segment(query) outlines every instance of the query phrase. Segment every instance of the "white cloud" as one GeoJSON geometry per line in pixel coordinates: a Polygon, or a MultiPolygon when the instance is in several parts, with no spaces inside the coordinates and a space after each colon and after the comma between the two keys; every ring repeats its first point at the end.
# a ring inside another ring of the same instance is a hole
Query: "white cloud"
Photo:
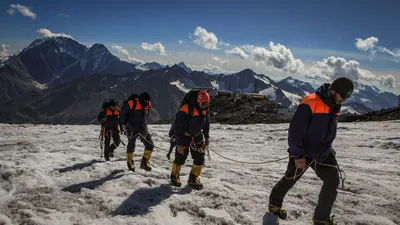
{"type": "Polygon", "coordinates": [[[178,40],[179,45],[180,44],[183,44],[183,41],[182,40],[178,40]]]}
{"type": "Polygon", "coordinates": [[[230,45],[230,44],[221,40],[219,41],[219,45],[220,45],[224,47],[229,47],[230,45]]]}
{"type": "Polygon", "coordinates": [[[265,64],[266,65],[275,67],[291,73],[302,72],[304,65],[300,59],[295,59],[290,49],[287,48],[283,45],[279,44],[275,45],[272,41],[269,45],[271,50],[266,49],[262,47],[244,46],[245,49],[251,50],[251,54],[254,60],[265,64]]]}
{"type": "Polygon", "coordinates": [[[388,49],[384,47],[380,47],[379,45],[378,50],[381,52],[386,53],[392,56],[396,57],[400,57],[400,49],[398,48],[397,48],[393,50],[388,49]]]}
{"type": "Polygon", "coordinates": [[[111,48],[116,50],[118,54],[118,56],[122,56],[121,58],[125,59],[132,62],[136,64],[143,63],[143,61],[132,56],[131,55],[128,50],[119,45],[111,45],[111,48]]]}
{"type": "Polygon", "coordinates": [[[6,12],[10,15],[13,15],[15,12],[15,10],[19,11],[22,15],[29,17],[33,19],[36,19],[37,15],[33,12],[26,6],[18,4],[11,4],[10,6],[11,8],[6,12]]]}
{"type": "Polygon", "coordinates": [[[356,42],[355,44],[358,49],[362,51],[368,51],[373,49],[378,42],[380,40],[376,37],[373,37],[373,36],[364,40],[360,38],[356,38],[356,42]]]}
{"type": "Polygon", "coordinates": [[[155,51],[160,53],[160,55],[166,55],[166,52],[164,47],[160,42],[154,43],[156,44],[151,44],[143,42],[141,46],[142,48],[143,49],[147,51],[155,51]]]}
{"type": "Polygon", "coordinates": [[[381,46],[378,45],[379,39],[376,37],[373,37],[373,36],[363,40],[359,38],[356,38],[356,43],[355,43],[357,48],[362,51],[369,52],[371,55],[371,60],[377,52],[382,53],[384,53],[394,57],[394,61],[396,62],[400,62],[400,49],[398,48],[391,50],[385,47],[381,46]]]}
{"type": "Polygon", "coordinates": [[[10,16],[14,15],[16,11],[13,9],[11,8],[7,10],[7,12],[10,16]]]}
{"type": "Polygon", "coordinates": [[[221,64],[226,66],[230,64],[231,63],[227,60],[223,60],[215,56],[214,55],[213,60],[219,62],[221,64]]]}
{"type": "Polygon", "coordinates": [[[242,59],[246,59],[249,58],[249,54],[248,56],[245,51],[242,49],[238,47],[236,47],[230,50],[226,50],[225,53],[228,54],[237,55],[241,57],[242,59]]]}
{"type": "Polygon", "coordinates": [[[393,75],[390,74],[386,76],[380,76],[378,79],[382,87],[393,88],[393,90],[396,86],[396,80],[393,75]]]}
{"type": "Polygon", "coordinates": [[[7,48],[10,46],[3,44],[1,46],[0,57],[4,58],[8,56],[7,48]]]}
{"type": "Polygon", "coordinates": [[[196,39],[192,42],[202,47],[208,49],[218,49],[218,40],[217,36],[213,33],[211,32],[207,32],[207,30],[199,26],[197,26],[193,34],[195,38],[196,39]]]}
{"type": "Polygon", "coordinates": [[[272,66],[278,69],[282,69],[283,71],[293,73],[302,72],[304,68],[304,65],[300,59],[296,59],[293,55],[290,49],[286,48],[285,46],[278,43],[276,46],[273,42],[269,42],[270,49],[265,48],[251,45],[244,45],[240,47],[236,47],[230,50],[225,51],[226,54],[238,55],[243,59],[251,58],[253,60],[257,63],[261,63],[268,66],[272,66]]]}
{"type": "Polygon", "coordinates": [[[188,64],[186,65],[194,71],[203,71],[207,73],[214,74],[231,74],[235,72],[223,69],[221,67],[207,63],[208,64],[196,65],[192,64],[188,64]]]}
{"type": "Polygon", "coordinates": [[[73,39],[73,37],[71,35],[63,33],[54,33],[50,31],[51,30],[44,28],[42,28],[36,31],[39,35],[40,38],[51,37],[56,37],[61,36],[73,39]]]}
{"type": "Polygon", "coordinates": [[[331,57],[326,58],[321,61],[315,62],[313,66],[304,72],[305,77],[326,81],[331,81],[337,78],[342,76],[347,77],[355,81],[368,81],[368,82],[376,80],[376,75],[369,71],[360,68],[360,63],[354,60],[347,61],[346,59],[339,57],[329,56],[331,57]]]}

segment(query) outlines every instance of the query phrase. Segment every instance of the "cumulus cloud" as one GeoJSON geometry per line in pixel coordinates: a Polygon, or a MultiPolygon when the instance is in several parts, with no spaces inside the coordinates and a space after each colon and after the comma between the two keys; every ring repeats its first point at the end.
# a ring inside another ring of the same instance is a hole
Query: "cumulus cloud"
{"type": "Polygon", "coordinates": [[[364,40],[360,38],[356,38],[356,42],[355,44],[358,49],[365,52],[369,52],[371,55],[371,59],[373,58],[376,53],[384,53],[390,55],[394,57],[394,61],[399,62],[400,62],[400,49],[398,48],[391,50],[385,47],[381,46],[378,45],[379,39],[375,37],[372,36],[364,40]]]}
{"type": "Polygon", "coordinates": [[[166,53],[164,46],[159,42],[155,43],[156,44],[151,44],[143,42],[141,46],[143,50],[150,51],[155,51],[160,53],[160,55],[165,55],[166,53]]]}
{"type": "Polygon", "coordinates": [[[396,81],[395,77],[389,74],[390,75],[384,76],[380,76],[378,79],[382,87],[393,88],[393,90],[396,86],[396,81]]]}
{"type": "Polygon", "coordinates": [[[7,49],[9,46],[10,48],[10,46],[3,44],[1,46],[0,54],[0,58],[5,58],[9,56],[7,49]]]}
{"type": "Polygon", "coordinates": [[[216,61],[221,64],[226,66],[230,64],[231,63],[227,60],[223,60],[215,56],[214,55],[213,60],[216,61]]]}
{"type": "Polygon", "coordinates": [[[296,59],[292,53],[291,50],[280,44],[275,44],[271,41],[269,44],[269,49],[262,47],[250,45],[244,45],[240,47],[236,47],[230,50],[225,51],[226,54],[237,55],[243,59],[247,59],[249,58],[253,60],[257,63],[261,63],[268,66],[272,66],[278,69],[281,69],[286,72],[295,73],[302,72],[304,68],[304,65],[300,59],[296,59]]]}
{"type": "Polygon", "coordinates": [[[37,17],[35,13],[30,10],[32,9],[30,9],[26,6],[18,4],[11,4],[10,7],[11,8],[7,10],[7,13],[12,16],[13,15],[14,15],[16,11],[18,11],[23,15],[29,17],[33,19],[37,19],[35,18],[37,17]]]}
{"type": "Polygon", "coordinates": [[[221,67],[207,63],[208,64],[198,65],[187,64],[188,67],[190,68],[194,71],[203,71],[207,73],[214,74],[231,74],[235,72],[227,70],[221,68],[221,67]]]}
{"type": "Polygon", "coordinates": [[[129,61],[130,61],[136,64],[141,63],[143,63],[143,61],[132,56],[131,55],[128,50],[119,45],[111,45],[111,48],[116,50],[119,54],[118,55],[123,57],[120,58],[127,59],[129,61]]]}
{"type": "Polygon", "coordinates": [[[54,33],[48,29],[44,28],[42,28],[36,31],[39,35],[40,38],[51,37],[56,37],[60,36],[69,38],[73,39],[73,37],[71,35],[63,33],[54,33]]]}
{"type": "Polygon", "coordinates": [[[180,44],[183,44],[183,41],[182,40],[178,40],[179,45],[180,44]]]}
{"type": "Polygon", "coordinates": [[[300,59],[295,59],[290,49],[287,48],[279,43],[275,45],[272,41],[269,45],[271,50],[266,49],[262,47],[253,47],[252,54],[255,61],[259,61],[267,65],[271,65],[279,69],[293,73],[300,72],[303,70],[304,65],[300,59]]]}
{"type": "Polygon", "coordinates": [[[249,58],[249,55],[247,54],[246,53],[244,50],[238,47],[236,47],[230,50],[226,50],[225,52],[226,54],[237,55],[241,57],[242,59],[246,59],[249,58]]]}
{"type": "Polygon", "coordinates": [[[373,37],[373,36],[364,40],[360,38],[356,38],[356,42],[355,44],[358,49],[362,51],[366,51],[373,50],[374,46],[375,47],[379,40],[377,37],[373,37]]]}
{"type": "Polygon", "coordinates": [[[214,33],[210,32],[209,32],[205,29],[199,26],[197,26],[193,34],[193,35],[195,39],[193,42],[194,43],[201,47],[208,49],[218,49],[218,39],[216,35],[214,33]]]}
{"type": "Polygon", "coordinates": [[[372,72],[360,68],[360,63],[354,60],[347,60],[343,58],[339,57],[329,56],[331,57],[326,58],[321,61],[315,62],[313,66],[306,71],[305,71],[304,75],[309,78],[319,79],[325,81],[330,81],[342,76],[347,77],[355,81],[359,81],[361,80],[368,81],[372,81],[376,79],[376,76],[372,72]]]}

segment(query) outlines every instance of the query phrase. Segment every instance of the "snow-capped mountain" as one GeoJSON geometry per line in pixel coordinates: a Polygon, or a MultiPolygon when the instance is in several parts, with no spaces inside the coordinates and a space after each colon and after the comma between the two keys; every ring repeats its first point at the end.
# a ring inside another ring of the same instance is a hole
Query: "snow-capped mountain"
{"type": "Polygon", "coordinates": [[[364,114],[368,112],[373,111],[373,110],[367,107],[363,104],[356,102],[349,102],[351,103],[346,103],[342,105],[341,110],[341,114],[349,114],[347,113],[356,114],[364,114]]]}
{"type": "MultiPolygon", "coordinates": [[[[119,75],[129,72],[139,71],[135,67],[135,65],[121,60],[117,57],[110,53],[106,47],[102,44],[96,43],[83,54],[82,57],[67,67],[58,74],[61,83],[69,82],[81,77],[97,73],[106,73],[119,75]]],[[[59,80],[56,81],[59,83],[59,80]]]]}
{"type": "Polygon", "coordinates": [[[237,73],[229,75],[222,75],[210,76],[215,78],[215,85],[218,89],[222,90],[226,90],[234,92],[255,93],[259,93],[264,95],[270,100],[276,103],[280,104],[284,106],[289,106],[292,104],[289,98],[284,94],[283,90],[279,88],[273,80],[267,76],[262,74],[257,74],[250,69],[246,69],[237,73]]]}
{"type": "Polygon", "coordinates": [[[295,79],[290,76],[276,83],[276,87],[277,86],[283,90],[297,95],[301,97],[304,97],[314,92],[315,90],[309,83],[301,81],[297,79],[295,79]]]}
{"type": "Polygon", "coordinates": [[[389,108],[393,107],[398,105],[397,104],[398,96],[392,93],[388,92],[381,91],[381,90],[373,86],[370,86],[362,84],[356,82],[355,89],[353,96],[347,101],[350,102],[355,102],[360,103],[364,105],[373,110],[378,110],[384,108],[389,108]]]}
{"type": "Polygon", "coordinates": [[[60,84],[72,81],[77,78],[96,73],[104,73],[123,74],[129,72],[137,71],[135,65],[121,60],[117,57],[111,54],[105,46],[97,43],[89,48],[70,38],[64,37],[47,37],[49,38],[37,39],[20,53],[19,56],[33,78],[38,82],[43,84],[50,83],[49,86],[54,87],[60,84]]]}
{"type": "Polygon", "coordinates": [[[38,82],[43,84],[50,81],[67,67],[82,57],[87,50],[87,47],[70,38],[64,37],[49,37],[51,38],[38,39],[36,40],[21,52],[19,54],[23,63],[33,78],[38,82]]]}

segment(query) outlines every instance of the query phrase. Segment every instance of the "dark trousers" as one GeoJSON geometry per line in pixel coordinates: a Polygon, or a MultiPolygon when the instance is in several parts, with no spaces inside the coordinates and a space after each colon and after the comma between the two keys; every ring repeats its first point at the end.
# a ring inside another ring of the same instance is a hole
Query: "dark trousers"
{"type": "Polygon", "coordinates": [[[132,131],[128,131],[127,134],[128,139],[127,152],[130,153],[134,152],[135,150],[136,141],[137,137],[140,137],[141,141],[144,145],[146,150],[150,150],[151,152],[154,148],[154,144],[151,135],[148,131],[147,129],[140,129],[142,130],[132,131]],[[139,135],[140,133],[141,135],[141,136],[139,135]]]}
{"type": "MultiPolygon", "coordinates": [[[[306,157],[306,161],[307,165],[313,169],[317,175],[323,182],[318,201],[314,214],[314,218],[317,220],[324,220],[330,217],[330,214],[337,195],[337,188],[340,182],[337,167],[336,169],[337,163],[334,154],[331,152],[327,159],[323,162],[316,162],[312,159],[306,157]]],[[[303,171],[298,168],[296,172],[295,159],[290,156],[289,161],[285,175],[273,188],[269,198],[269,204],[274,206],[281,207],[285,196],[287,193],[301,177],[303,171]]]]}
{"type": "Polygon", "coordinates": [[[109,157],[109,154],[115,150],[119,145],[121,140],[120,137],[120,135],[117,129],[106,129],[105,132],[105,138],[104,142],[105,144],[104,153],[105,157],[109,157]],[[109,144],[111,143],[111,137],[113,140],[113,144],[109,144]]]}
{"type": "Polygon", "coordinates": [[[184,164],[188,156],[190,150],[190,152],[193,160],[193,164],[196,165],[200,166],[204,165],[205,159],[205,153],[201,153],[192,149],[189,147],[185,147],[184,151],[184,155],[180,154],[175,148],[175,158],[174,163],[178,165],[179,166],[184,164]]]}

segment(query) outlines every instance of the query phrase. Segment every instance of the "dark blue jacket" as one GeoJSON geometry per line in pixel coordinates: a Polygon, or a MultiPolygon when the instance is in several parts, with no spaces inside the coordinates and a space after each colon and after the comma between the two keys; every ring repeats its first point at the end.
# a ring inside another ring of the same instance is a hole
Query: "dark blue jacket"
{"type": "Polygon", "coordinates": [[[122,128],[122,124],[120,118],[120,114],[118,109],[113,110],[110,108],[105,108],[107,109],[102,109],[97,118],[100,121],[102,121],[102,126],[106,128],[107,129],[118,129],[118,127],[119,125],[121,130],[122,128]],[[105,122],[103,119],[105,116],[107,119],[105,122]]]}
{"type": "Polygon", "coordinates": [[[177,113],[174,123],[174,134],[177,145],[189,146],[193,137],[195,142],[202,141],[204,134],[204,138],[209,138],[210,123],[208,115],[206,110],[200,110],[194,107],[192,117],[189,116],[189,104],[184,104],[177,113]]]}
{"type": "Polygon", "coordinates": [[[130,100],[123,105],[121,109],[121,115],[120,113],[122,124],[127,126],[128,131],[133,131],[140,130],[144,128],[146,129],[147,128],[149,112],[151,107],[151,102],[145,103],[146,102],[141,102],[138,98],[134,98],[136,99],[130,100]]]}
{"type": "Polygon", "coordinates": [[[289,148],[289,152],[297,159],[301,158],[306,155],[318,161],[325,161],[331,151],[332,143],[336,136],[337,122],[341,105],[333,104],[330,99],[329,88],[330,84],[324,84],[314,93],[304,98],[298,107],[291,121],[289,128],[289,135],[288,140],[289,148]]]}

